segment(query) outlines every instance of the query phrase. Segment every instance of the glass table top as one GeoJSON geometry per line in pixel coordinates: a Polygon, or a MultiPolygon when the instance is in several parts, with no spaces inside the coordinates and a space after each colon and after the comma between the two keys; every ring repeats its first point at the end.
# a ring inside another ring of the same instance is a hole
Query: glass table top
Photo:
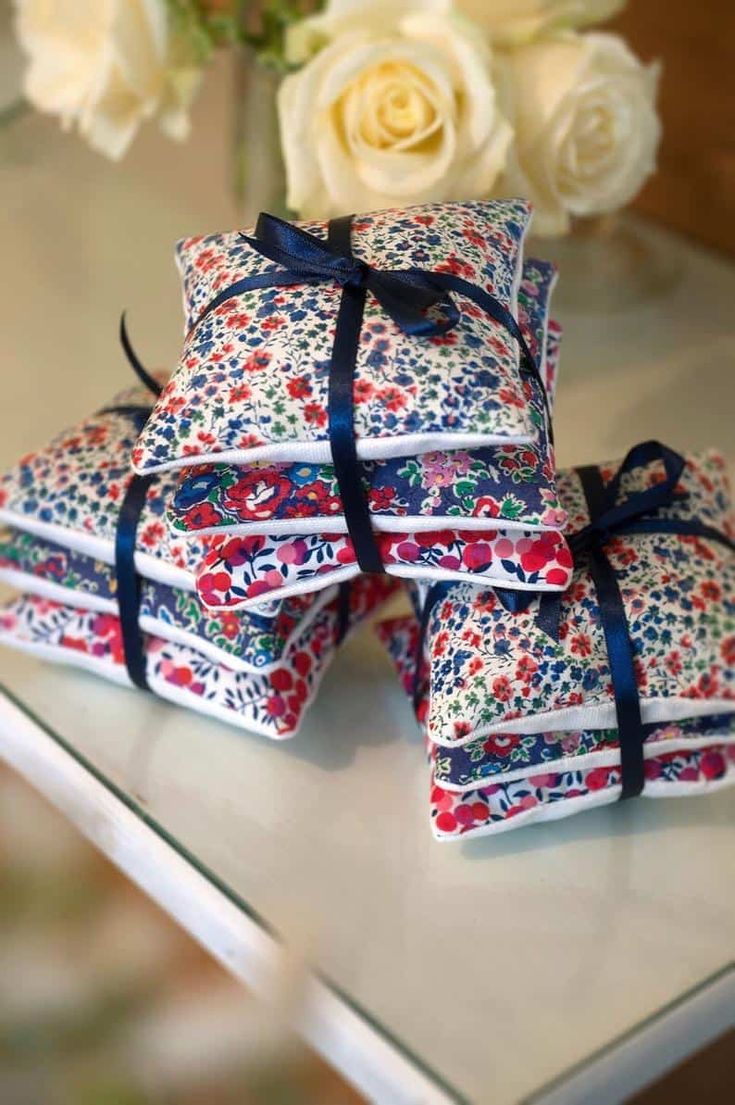
{"type": "MultiPolygon", "coordinates": [[[[520,1101],[724,967],[735,948],[735,794],[727,791],[703,798],[635,802],[483,840],[437,845],[428,826],[427,772],[414,719],[377,642],[367,628],[339,655],[298,738],[277,745],[87,675],[2,651],[0,681],[14,699],[85,759],[289,943],[310,949],[310,959],[339,989],[446,1082],[457,1099],[498,1103],[520,1101]]],[[[0,197],[11,218],[3,258],[14,277],[3,293],[4,401],[0,424],[0,463],[7,465],[128,383],[114,335],[119,308],[128,306],[138,346],[152,364],[173,359],[180,332],[177,280],[169,252],[176,236],[230,226],[236,215],[226,194],[210,191],[212,179],[226,180],[226,135],[211,135],[204,122],[224,106],[224,88],[212,81],[198,111],[193,145],[177,150],[146,134],[123,166],[109,166],[40,120],[29,120],[0,197]]],[[[647,226],[640,241],[666,259],[671,278],[616,312],[561,310],[566,329],[556,423],[559,461],[563,464],[620,456],[636,441],[654,436],[681,449],[720,445],[735,462],[735,340],[731,332],[735,271],[728,263],[647,226]]]]}

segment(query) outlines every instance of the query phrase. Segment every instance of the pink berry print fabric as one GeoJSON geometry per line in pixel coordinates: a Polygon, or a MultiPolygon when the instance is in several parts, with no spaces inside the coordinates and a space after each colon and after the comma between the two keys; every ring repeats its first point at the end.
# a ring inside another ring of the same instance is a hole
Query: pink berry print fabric
{"type": "MultiPolygon", "coordinates": [[[[238,672],[215,662],[191,647],[151,635],[145,637],[146,675],[149,686],[160,697],[241,728],[278,740],[294,736],[337,649],[340,627],[337,600],[333,598],[291,642],[276,665],[263,672],[238,672]]],[[[86,610],[32,595],[24,595],[0,608],[0,643],[42,658],[88,670],[118,684],[130,686],[125,665],[121,627],[116,615],[86,610]]],[[[388,597],[393,585],[381,577],[364,577],[351,587],[347,629],[354,629],[388,597]]]]}

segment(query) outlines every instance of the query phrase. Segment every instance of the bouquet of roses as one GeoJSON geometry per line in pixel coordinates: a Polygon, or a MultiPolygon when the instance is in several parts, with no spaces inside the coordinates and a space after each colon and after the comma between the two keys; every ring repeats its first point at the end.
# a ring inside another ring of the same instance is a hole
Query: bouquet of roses
{"type": "Polygon", "coordinates": [[[286,172],[288,208],[304,219],[431,202],[520,196],[534,203],[536,234],[559,234],[568,231],[572,218],[599,216],[627,205],[654,169],[660,126],[655,107],[658,65],[643,66],[619,35],[584,28],[612,16],[623,0],[328,0],[324,4],[307,0],[78,0],[74,15],[40,0],[15,0],[17,33],[28,60],[24,90],[29,103],[77,129],[95,149],[115,159],[123,156],[142,122],[155,117],[167,135],[182,140],[189,134],[189,110],[207,65],[218,49],[247,46],[259,62],[281,73],[277,96],[281,148],[286,172]]]}

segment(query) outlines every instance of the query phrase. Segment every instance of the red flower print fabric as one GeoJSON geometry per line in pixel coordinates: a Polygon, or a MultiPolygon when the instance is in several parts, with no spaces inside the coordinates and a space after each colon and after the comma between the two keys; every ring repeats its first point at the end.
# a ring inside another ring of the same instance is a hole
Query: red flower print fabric
{"type": "MultiPolygon", "coordinates": [[[[617,729],[565,730],[516,733],[497,732],[450,748],[426,740],[430,768],[429,807],[431,828],[436,840],[466,839],[515,829],[524,825],[562,818],[619,800],[621,788],[620,753],[617,729]]],[[[649,725],[644,746],[644,797],[672,797],[708,793],[735,782],[735,712],[649,725]]],[[[413,699],[419,623],[414,615],[387,620],[376,627],[408,695],[413,699]]],[[[424,661],[420,674],[418,716],[423,725],[430,711],[428,666],[424,661]]]]}
{"type": "MultiPolygon", "coordinates": [[[[236,726],[278,740],[295,735],[337,648],[340,622],[337,600],[331,601],[291,643],[275,668],[263,673],[236,672],[205,657],[195,649],[153,636],[145,638],[146,676],[151,690],[161,697],[236,726]]],[[[83,668],[119,684],[130,686],[125,665],[120,621],[116,616],[82,609],[26,594],[0,609],[0,643],[53,661],[83,668]]],[[[386,579],[362,577],[351,589],[347,630],[354,629],[390,595],[391,585],[386,579]]]]}

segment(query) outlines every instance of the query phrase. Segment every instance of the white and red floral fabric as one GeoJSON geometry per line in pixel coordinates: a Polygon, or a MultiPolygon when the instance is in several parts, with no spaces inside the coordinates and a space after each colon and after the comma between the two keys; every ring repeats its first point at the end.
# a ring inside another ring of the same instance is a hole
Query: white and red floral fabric
{"type": "MultiPolygon", "coordinates": [[[[555,820],[619,800],[621,789],[620,753],[617,728],[528,732],[498,731],[451,748],[426,741],[430,769],[429,810],[431,830],[437,840],[464,839],[498,833],[533,823],[555,820]]],[[[675,797],[709,793],[735,782],[735,711],[648,725],[644,747],[644,797],[675,797]]],[[[407,694],[413,700],[419,628],[415,615],[383,621],[377,628],[407,694]]],[[[422,662],[417,697],[418,718],[424,727],[430,711],[428,665],[422,662]]]]}
{"type": "MultiPolygon", "coordinates": [[[[246,242],[239,232],[183,240],[178,248],[188,332],[178,366],[160,398],[134,452],[135,467],[142,473],[217,461],[240,464],[256,461],[329,463],[331,459],[327,423],[328,378],[341,291],[336,283],[265,288],[240,293],[199,318],[216,296],[246,277],[279,270],[246,242]]],[[[455,296],[461,311],[461,323],[443,337],[419,338],[405,334],[369,294],[358,349],[354,391],[357,450],[360,459],[384,458],[431,450],[529,442],[536,436],[523,399],[518,345],[508,332],[467,298],[455,296]]],[[[455,274],[489,292],[514,315],[529,208],[523,200],[435,204],[358,216],[352,223],[354,256],[383,271],[414,268],[455,274]]],[[[304,224],[307,231],[325,239],[325,223],[304,224]]]]}
{"type": "MultiPolygon", "coordinates": [[[[278,663],[261,672],[234,671],[186,645],[148,634],[145,638],[146,678],[150,689],[160,697],[247,730],[278,740],[295,735],[340,642],[341,624],[338,599],[333,599],[317,613],[304,630],[296,633],[282,653],[278,663]]],[[[0,643],[45,659],[89,670],[120,685],[131,686],[125,664],[120,620],[113,614],[91,611],[33,595],[24,595],[0,608],[0,643]]],[[[377,608],[393,589],[390,581],[380,577],[363,577],[351,586],[347,627],[348,633],[377,608]]]]}

